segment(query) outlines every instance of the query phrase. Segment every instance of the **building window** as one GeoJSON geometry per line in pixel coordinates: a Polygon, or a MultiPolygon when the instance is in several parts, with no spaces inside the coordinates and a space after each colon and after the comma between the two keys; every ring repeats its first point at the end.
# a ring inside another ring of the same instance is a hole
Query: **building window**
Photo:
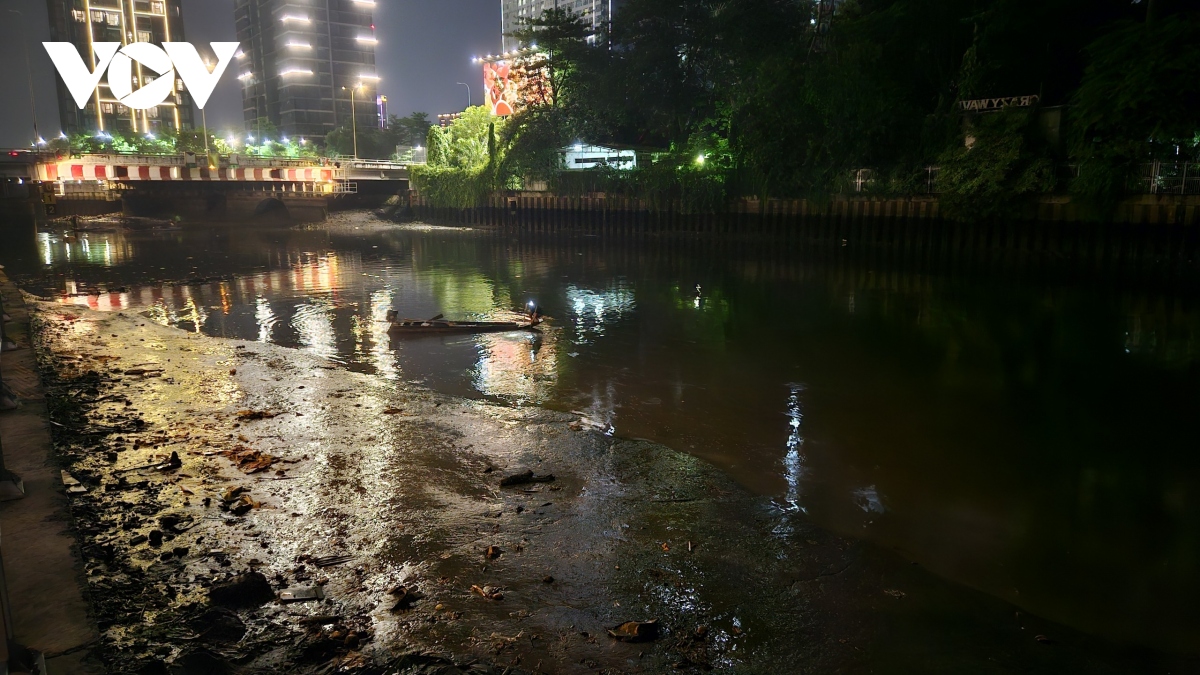
{"type": "Polygon", "coordinates": [[[121,21],[120,13],[106,13],[106,19],[108,26],[119,26],[121,21]]]}
{"type": "Polygon", "coordinates": [[[110,115],[114,113],[114,105],[111,103],[104,103],[101,105],[101,109],[104,114],[110,114],[110,115]]]}
{"type": "Polygon", "coordinates": [[[159,107],[155,106],[147,109],[147,116],[152,119],[159,119],[159,107]]]}
{"type": "Polygon", "coordinates": [[[137,41],[142,42],[151,42],[152,36],[150,31],[137,31],[137,37],[138,37],[137,41]]]}
{"type": "Polygon", "coordinates": [[[162,2],[150,2],[150,8],[151,12],[157,14],[165,14],[165,4],[162,2]]]}
{"type": "Polygon", "coordinates": [[[96,23],[103,23],[106,21],[106,17],[107,13],[103,11],[93,10],[92,13],[92,21],[96,23]]]}
{"type": "Polygon", "coordinates": [[[75,21],[81,23],[86,23],[86,12],[82,10],[72,10],[72,16],[75,21]]]}

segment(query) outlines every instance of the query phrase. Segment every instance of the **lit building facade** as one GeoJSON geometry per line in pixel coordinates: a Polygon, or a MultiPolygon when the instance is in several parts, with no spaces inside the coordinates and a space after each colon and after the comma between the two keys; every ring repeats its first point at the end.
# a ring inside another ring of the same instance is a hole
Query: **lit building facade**
{"type": "Polygon", "coordinates": [[[507,52],[517,49],[520,45],[510,36],[516,31],[522,28],[522,21],[538,17],[546,10],[558,8],[570,10],[590,23],[593,31],[593,37],[608,25],[619,3],[619,0],[501,0],[502,20],[502,51],[507,52]]]}
{"type": "Polygon", "coordinates": [[[247,132],[260,131],[267,121],[285,135],[319,140],[339,126],[350,127],[352,114],[360,126],[379,126],[378,85],[375,62],[374,0],[235,0],[235,21],[241,50],[234,64],[243,91],[244,121],[247,132]]]}
{"type": "MultiPolygon", "coordinates": [[[[114,42],[126,45],[136,42],[160,43],[185,41],[180,0],[47,0],[52,42],[72,42],[89,63],[95,63],[92,45],[98,42],[114,42]]],[[[104,77],[84,110],[78,109],[73,98],[60,78],[56,78],[58,104],[62,129],[68,133],[105,131],[127,133],[149,133],[164,129],[193,129],[194,112],[191,98],[185,90],[182,80],[176,78],[172,93],[164,103],[147,110],[135,110],[118,103],[104,77]]],[[[154,73],[135,67],[134,89],[154,79],[154,73]]]]}

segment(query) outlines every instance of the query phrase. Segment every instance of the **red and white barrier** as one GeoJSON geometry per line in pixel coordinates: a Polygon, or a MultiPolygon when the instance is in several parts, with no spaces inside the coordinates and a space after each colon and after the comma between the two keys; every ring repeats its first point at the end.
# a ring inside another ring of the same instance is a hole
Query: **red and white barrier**
{"type": "Polygon", "coordinates": [[[55,181],[64,180],[129,182],[144,181],[202,181],[225,182],[310,182],[329,183],[334,181],[334,170],[326,168],[220,168],[216,169],[158,165],[115,165],[84,163],[60,162],[38,164],[38,178],[43,181],[55,181]]]}

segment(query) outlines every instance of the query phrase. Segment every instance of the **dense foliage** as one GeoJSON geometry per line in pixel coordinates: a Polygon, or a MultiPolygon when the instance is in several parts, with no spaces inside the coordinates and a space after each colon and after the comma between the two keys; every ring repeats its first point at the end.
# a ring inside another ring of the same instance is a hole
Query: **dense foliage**
{"type": "Polygon", "coordinates": [[[964,218],[998,215],[1024,197],[1055,190],[1122,192],[1131,167],[1166,152],[1195,158],[1200,117],[1200,18],[1164,0],[845,0],[827,24],[813,0],[628,0],[617,14],[610,33],[589,42],[586,23],[566,10],[550,10],[515,35],[525,44],[535,43],[555,95],[546,103],[525,108],[510,120],[502,137],[503,170],[510,175],[556,181],[561,147],[577,141],[658,149],[672,171],[642,173],[676,176],[669,191],[684,192],[685,174],[701,174],[729,195],[814,196],[846,190],[858,169],[873,169],[872,190],[895,193],[919,185],[928,165],[944,165],[938,185],[952,210],[964,218]],[[1018,113],[963,114],[956,103],[965,99],[1038,95],[1041,103],[1018,113]],[[1080,177],[1068,185],[1063,165],[1080,163],[1080,177]],[[1068,113],[1046,113],[1068,104],[1068,113]]]}

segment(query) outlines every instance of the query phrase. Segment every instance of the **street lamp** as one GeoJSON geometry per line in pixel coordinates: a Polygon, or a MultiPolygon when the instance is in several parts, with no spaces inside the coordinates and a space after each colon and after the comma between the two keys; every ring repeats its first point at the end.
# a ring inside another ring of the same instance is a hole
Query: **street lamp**
{"type": "MultiPolygon", "coordinates": [[[[206,116],[204,108],[201,108],[202,118],[205,149],[205,165],[212,169],[211,156],[209,148],[209,139],[207,129],[206,116]]],[[[212,62],[206,59],[204,64],[211,74],[212,69],[212,62]]]]}
{"type": "Polygon", "coordinates": [[[349,90],[351,98],[352,120],[352,127],[353,145],[354,159],[358,160],[357,127],[357,122],[355,94],[359,90],[363,88],[363,83],[359,82],[358,84],[350,88],[343,86],[341,90],[349,90]]]}
{"type": "Polygon", "coordinates": [[[468,103],[467,108],[471,107],[473,99],[471,94],[471,90],[469,84],[461,82],[456,83],[466,87],[468,92],[468,103]]]}

